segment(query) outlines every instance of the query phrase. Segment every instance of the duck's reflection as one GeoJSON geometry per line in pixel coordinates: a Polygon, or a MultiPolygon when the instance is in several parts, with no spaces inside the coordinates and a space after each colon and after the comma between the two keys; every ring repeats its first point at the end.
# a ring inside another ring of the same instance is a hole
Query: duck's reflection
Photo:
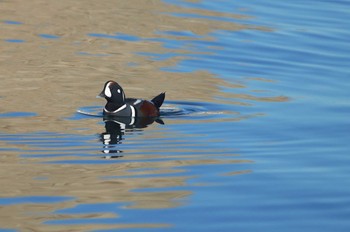
{"type": "Polygon", "coordinates": [[[145,128],[154,122],[161,124],[165,123],[159,118],[139,118],[117,117],[104,117],[105,129],[106,131],[100,134],[100,140],[103,144],[103,148],[102,153],[106,154],[102,157],[106,159],[119,158],[124,156],[120,154],[124,151],[117,148],[117,145],[122,143],[123,137],[127,129],[130,133],[131,132],[137,129],[145,128]]]}

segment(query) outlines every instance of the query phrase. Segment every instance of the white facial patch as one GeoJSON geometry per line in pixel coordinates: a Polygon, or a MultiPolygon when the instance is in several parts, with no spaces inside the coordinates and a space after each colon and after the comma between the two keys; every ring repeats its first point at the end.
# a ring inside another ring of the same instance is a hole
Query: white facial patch
{"type": "Polygon", "coordinates": [[[109,85],[110,87],[111,83],[110,81],[106,86],[104,92],[105,96],[109,97],[109,99],[112,95],[109,85]]]}
{"type": "Polygon", "coordinates": [[[121,91],[119,88],[117,91],[120,95],[121,91]]]}

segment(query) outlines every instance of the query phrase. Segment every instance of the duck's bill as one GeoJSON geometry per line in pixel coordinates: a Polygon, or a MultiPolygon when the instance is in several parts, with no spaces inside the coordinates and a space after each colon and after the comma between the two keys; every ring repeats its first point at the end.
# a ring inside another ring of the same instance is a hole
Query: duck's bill
{"type": "Polygon", "coordinates": [[[105,98],[106,97],[104,93],[102,91],[100,94],[95,97],[98,98],[105,98]]]}

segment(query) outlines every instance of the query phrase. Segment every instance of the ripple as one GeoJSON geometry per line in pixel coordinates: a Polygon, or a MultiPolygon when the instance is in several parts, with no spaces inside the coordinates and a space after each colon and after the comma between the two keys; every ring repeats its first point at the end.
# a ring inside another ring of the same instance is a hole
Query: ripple
{"type": "MultiPolygon", "coordinates": [[[[184,117],[199,116],[218,115],[231,114],[235,112],[227,111],[227,105],[223,104],[203,102],[176,101],[167,101],[167,103],[162,106],[160,110],[161,112],[161,117],[164,118],[184,117]]],[[[87,107],[82,107],[77,110],[77,113],[87,116],[96,117],[103,117],[102,110],[104,109],[100,106],[85,106],[87,107]]],[[[74,117],[71,119],[79,119],[79,117],[74,117]]]]}
{"type": "MultiPolygon", "coordinates": [[[[100,106],[85,106],[87,107],[82,107],[77,110],[77,114],[78,113],[85,116],[98,117],[103,117],[103,113],[102,112],[103,108],[100,106]]],[[[73,117],[69,119],[82,119],[79,117],[73,117]]]]}

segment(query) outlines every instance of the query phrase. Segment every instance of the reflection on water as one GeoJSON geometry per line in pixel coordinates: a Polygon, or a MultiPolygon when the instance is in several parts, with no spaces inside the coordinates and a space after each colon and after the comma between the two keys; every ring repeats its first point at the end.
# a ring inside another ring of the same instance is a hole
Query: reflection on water
{"type": "MultiPolygon", "coordinates": [[[[122,129],[121,124],[112,120],[106,120],[105,123],[106,132],[101,133],[100,138],[100,140],[103,144],[103,153],[107,154],[114,153],[121,153],[122,151],[117,149],[117,145],[122,141],[124,133],[125,128],[122,129]]],[[[121,155],[107,155],[103,157],[106,158],[115,158],[124,157],[121,155]]]]}
{"type": "MultiPolygon", "coordinates": [[[[171,209],[184,206],[193,193],[193,188],[215,185],[211,180],[195,181],[202,178],[205,174],[197,171],[197,168],[205,170],[208,165],[225,167],[217,175],[228,176],[250,173],[246,166],[241,167],[242,164],[249,164],[253,162],[242,158],[229,148],[221,148],[218,142],[223,139],[208,137],[189,131],[184,133],[171,127],[183,124],[193,125],[225,120],[238,121],[257,115],[242,115],[238,112],[230,111],[228,105],[221,104],[181,101],[167,101],[161,109],[161,118],[136,118],[102,117],[102,106],[93,106],[81,107],[73,116],[66,118],[66,122],[76,122],[76,128],[82,122],[98,126],[96,133],[86,133],[86,128],[77,128],[78,134],[58,133],[44,131],[32,133],[14,133],[0,134],[0,141],[5,144],[1,150],[6,156],[1,156],[1,160],[12,165],[1,170],[1,184],[8,187],[1,193],[0,210],[1,222],[6,222],[6,228],[12,228],[40,230],[61,230],[65,228],[78,231],[85,230],[121,228],[167,228],[175,226],[170,221],[143,219],[143,217],[130,217],[127,209],[140,210],[146,209],[150,210],[171,209]],[[16,182],[12,182],[15,176],[16,182]]],[[[26,120],[27,115],[31,117],[36,116],[19,112],[14,115],[19,125],[26,120]]],[[[9,115],[3,114],[4,119],[9,115]]]]}
{"type": "Polygon", "coordinates": [[[123,151],[116,149],[118,148],[118,144],[122,143],[123,137],[125,130],[132,131],[136,129],[144,128],[156,121],[157,123],[164,124],[164,122],[159,118],[138,118],[116,117],[105,117],[104,119],[105,127],[106,131],[100,134],[100,140],[103,144],[103,150],[102,152],[106,154],[104,158],[108,159],[113,158],[117,158],[124,157],[121,155],[110,155],[116,153],[120,153],[123,151]]]}
{"type": "MultiPolygon", "coordinates": [[[[7,168],[1,168],[1,184],[8,187],[2,191],[2,197],[0,212],[2,223],[6,222],[7,228],[28,228],[44,230],[49,228],[59,230],[65,225],[77,230],[102,228],[147,227],[166,227],[172,224],[157,222],[147,223],[140,218],[122,219],[125,209],[154,209],[171,208],[181,206],[192,193],[191,180],[198,177],[199,173],[195,173],[192,167],[207,165],[237,165],[251,162],[241,159],[228,151],[216,149],[212,151],[211,144],[199,143],[195,135],[181,135],[158,123],[154,124],[150,121],[135,121],[136,124],[123,127],[125,121],[105,120],[104,125],[100,125],[100,130],[105,126],[105,131],[99,135],[100,140],[93,135],[88,136],[48,133],[24,134],[1,134],[0,139],[8,147],[16,147],[21,149],[14,152],[7,152],[11,163],[11,171],[7,168]],[[100,148],[111,158],[119,157],[119,159],[101,159],[100,148]],[[13,182],[12,176],[16,176],[16,183],[13,182]],[[17,158],[14,154],[21,154],[17,158]],[[18,221],[22,222],[19,226],[18,221]],[[142,129],[147,126],[146,130],[142,129]]],[[[96,123],[100,122],[103,118],[96,118],[96,123]]],[[[227,175],[232,175],[233,166],[227,175]]]]}

